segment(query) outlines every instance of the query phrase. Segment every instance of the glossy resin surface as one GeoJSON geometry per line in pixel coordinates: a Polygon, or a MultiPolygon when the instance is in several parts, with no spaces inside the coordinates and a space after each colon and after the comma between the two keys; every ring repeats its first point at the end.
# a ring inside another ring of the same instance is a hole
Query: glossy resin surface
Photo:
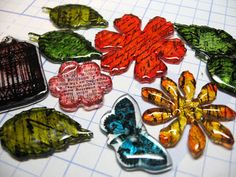
{"type": "Polygon", "coordinates": [[[84,5],[74,4],[65,4],[67,5],[62,5],[51,8],[47,7],[43,7],[43,10],[47,11],[49,14],[51,21],[59,28],[65,28],[82,29],[93,28],[98,27],[103,28],[108,26],[108,22],[105,20],[103,18],[99,13],[90,7],[84,5]]]}
{"type": "Polygon", "coordinates": [[[135,79],[141,82],[150,82],[154,81],[156,77],[160,77],[166,74],[167,68],[163,61],[173,64],[177,64],[181,61],[185,54],[186,50],[182,41],[178,39],[174,38],[170,38],[174,32],[174,27],[172,23],[168,22],[163,18],[158,16],[151,19],[145,27],[143,31],[141,29],[141,21],[138,17],[131,14],[127,14],[122,17],[115,20],[114,23],[114,27],[117,29],[118,33],[105,30],[102,31],[97,34],[95,40],[95,45],[97,49],[105,53],[102,57],[101,66],[104,70],[109,72],[110,74],[115,75],[124,73],[128,68],[131,62],[135,61],[134,75],[135,79]]]}
{"type": "Polygon", "coordinates": [[[170,157],[167,151],[152,137],[148,133],[142,123],[140,111],[138,106],[135,100],[131,96],[127,95],[122,95],[114,104],[112,110],[104,115],[101,120],[100,125],[101,129],[107,134],[108,138],[108,145],[112,146],[116,154],[117,159],[119,163],[124,169],[129,170],[142,170],[147,171],[153,173],[158,173],[166,171],[171,168],[172,164],[170,157]]]}
{"type": "Polygon", "coordinates": [[[82,128],[80,124],[75,121],[68,116],[53,109],[43,107],[41,108],[34,108],[20,113],[16,115],[10,119],[6,121],[0,129],[0,138],[2,146],[14,157],[18,160],[26,160],[31,158],[35,158],[44,157],[51,155],[55,152],[63,151],[67,149],[69,145],[79,143],[90,140],[93,136],[93,133],[90,131],[82,128]]]}
{"type": "Polygon", "coordinates": [[[40,35],[33,33],[29,33],[30,40],[31,40],[38,43],[40,51],[46,56],[46,59],[56,63],[62,63],[62,62],[74,60],[78,62],[82,62],[87,61],[93,59],[100,59],[101,55],[101,53],[96,50],[89,41],[85,39],[85,37],[70,30],[60,30],[58,31],[51,31],[46,33],[42,35],[40,35]]]}
{"type": "Polygon", "coordinates": [[[159,136],[160,143],[167,147],[173,147],[178,143],[182,136],[187,123],[191,126],[189,133],[188,140],[188,146],[191,153],[194,157],[199,157],[205,148],[206,142],[204,131],[213,142],[221,145],[227,148],[232,148],[234,141],[233,135],[231,134],[230,130],[220,123],[220,121],[231,121],[235,119],[235,111],[224,105],[217,105],[211,104],[216,98],[217,92],[217,88],[215,84],[209,83],[203,86],[197,98],[193,98],[195,93],[196,86],[196,82],[193,75],[188,71],[183,71],[179,79],[179,87],[183,94],[183,95],[179,92],[177,84],[174,81],[167,77],[162,77],[161,81],[161,85],[164,92],[153,88],[146,87],[142,88],[142,95],[143,99],[158,106],[158,107],[146,110],[143,115],[143,121],[150,125],[159,125],[169,121],[173,120],[168,126],[161,129],[159,136]]]}
{"type": "Polygon", "coordinates": [[[47,95],[48,91],[47,83],[42,68],[41,63],[41,59],[37,47],[29,43],[23,41],[19,41],[11,37],[6,37],[0,44],[0,112],[1,112],[25,106],[41,100],[47,95]]]}
{"type": "Polygon", "coordinates": [[[90,110],[98,108],[102,106],[103,96],[104,94],[109,92],[112,88],[112,82],[111,77],[101,73],[99,65],[94,62],[88,62],[81,64],[74,61],[70,62],[66,62],[61,65],[58,75],[53,77],[49,81],[49,88],[52,95],[59,98],[59,103],[61,108],[66,111],[75,111],[82,106],[85,110],[90,110]]]}

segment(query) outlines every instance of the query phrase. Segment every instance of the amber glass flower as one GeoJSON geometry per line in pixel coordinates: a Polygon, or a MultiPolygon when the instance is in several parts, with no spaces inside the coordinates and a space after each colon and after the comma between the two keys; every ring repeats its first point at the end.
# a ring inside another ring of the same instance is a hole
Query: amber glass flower
{"type": "Polygon", "coordinates": [[[161,77],[161,85],[164,92],[153,88],[142,88],[142,95],[143,99],[158,106],[157,108],[152,108],[145,111],[143,115],[143,121],[150,125],[157,125],[173,120],[168,126],[161,129],[159,136],[160,142],[166,147],[172,147],[176,145],[182,136],[186,124],[190,124],[191,127],[189,131],[188,142],[188,147],[193,157],[199,157],[202,153],[205,147],[206,142],[206,138],[203,130],[213,142],[222,145],[227,148],[231,148],[234,142],[234,139],[229,129],[220,123],[220,121],[227,121],[234,120],[236,114],[234,110],[224,105],[216,105],[210,104],[216,99],[217,93],[217,87],[214,83],[209,83],[203,86],[197,98],[193,98],[195,93],[196,85],[195,77],[188,71],[184,71],[181,75],[178,82],[180,90],[182,91],[183,95],[179,92],[177,84],[168,77],[161,77]]]}

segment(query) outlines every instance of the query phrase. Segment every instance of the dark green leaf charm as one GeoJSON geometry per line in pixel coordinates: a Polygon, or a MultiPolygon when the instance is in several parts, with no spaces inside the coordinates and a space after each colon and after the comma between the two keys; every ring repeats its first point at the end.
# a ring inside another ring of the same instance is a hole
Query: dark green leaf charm
{"type": "Polygon", "coordinates": [[[188,45],[196,51],[196,56],[201,57],[199,58],[205,61],[206,61],[211,57],[218,57],[227,55],[228,56],[236,56],[236,40],[229,34],[223,30],[220,30],[206,26],[189,25],[175,24],[175,28],[180,36],[186,41],[188,45]]]}
{"type": "Polygon", "coordinates": [[[236,58],[222,57],[217,57],[219,58],[215,58],[208,60],[207,65],[207,69],[211,78],[218,86],[220,88],[227,91],[232,94],[235,95],[236,95],[236,58]]]}
{"type": "Polygon", "coordinates": [[[90,140],[93,136],[93,133],[88,130],[82,128],[81,125],[66,115],[55,110],[43,107],[41,108],[34,108],[16,115],[12,118],[6,121],[0,129],[0,137],[2,146],[14,157],[18,160],[26,160],[32,158],[46,157],[56,152],[62,151],[68,148],[69,145],[79,143],[90,140]]]}
{"type": "Polygon", "coordinates": [[[62,62],[74,60],[78,62],[89,61],[87,60],[96,59],[100,59],[101,55],[101,53],[97,51],[94,47],[93,48],[90,41],[86,40],[82,35],[72,32],[74,31],[68,30],[60,30],[58,31],[54,31],[48,32],[40,36],[40,35],[32,33],[29,33],[30,39],[31,40],[37,42],[38,42],[39,48],[42,53],[46,56],[46,58],[54,62],[62,62]]]}
{"type": "Polygon", "coordinates": [[[103,18],[98,12],[88,6],[75,4],[68,4],[66,5],[57,6],[53,8],[43,7],[43,10],[49,12],[50,18],[51,20],[57,27],[62,28],[84,29],[96,27],[107,27],[109,23],[105,20],[103,18]]]}

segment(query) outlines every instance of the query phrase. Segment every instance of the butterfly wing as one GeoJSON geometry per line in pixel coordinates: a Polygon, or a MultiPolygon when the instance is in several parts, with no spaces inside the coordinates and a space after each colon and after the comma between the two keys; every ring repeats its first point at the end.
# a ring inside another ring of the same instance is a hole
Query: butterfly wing
{"type": "Polygon", "coordinates": [[[141,118],[140,115],[140,111],[137,104],[134,99],[130,96],[126,94],[126,95],[123,96],[117,99],[117,100],[114,104],[111,111],[107,113],[102,117],[100,125],[101,129],[108,134],[118,135],[123,134],[127,135],[135,133],[137,130],[142,128],[141,118]]]}
{"type": "Polygon", "coordinates": [[[117,100],[113,106],[112,110],[104,115],[101,120],[101,129],[108,134],[108,144],[112,146],[116,152],[116,156],[118,161],[122,167],[128,170],[133,170],[138,169],[146,171],[153,173],[157,173],[169,170],[172,166],[172,162],[170,157],[168,153],[163,146],[162,146],[153,138],[148,134],[146,130],[141,121],[141,116],[139,108],[137,103],[132,97],[128,95],[124,95],[117,100]]]}

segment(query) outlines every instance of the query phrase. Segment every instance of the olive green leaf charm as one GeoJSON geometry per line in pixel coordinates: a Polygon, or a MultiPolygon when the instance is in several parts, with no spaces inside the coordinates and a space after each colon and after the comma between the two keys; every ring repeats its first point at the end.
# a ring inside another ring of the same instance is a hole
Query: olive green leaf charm
{"type": "Polygon", "coordinates": [[[108,26],[108,22],[105,20],[103,18],[98,12],[88,6],[75,4],[69,4],[65,5],[57,6],[53,8],[43,7],[43,10],[49,12],[49,14],[51,21],[59,28],[61,28],[84,29],[96,27],[100,27],[103,28],[108,26]]]}
{"type": "Polygon", "coordinates": [[[236,95],[236,58],[224,57],[220,57],[216,58],[208,60],[207,64],[207,68],[209,75],[211,78],[218,86],[224,90],[225,90],[234,95],[236,95]]]}
{"type": "Polygon", "coordinates": [[[207,26],[187,25],[179,24],[175,24],[175,28],[180,36],[184,39],[189,46],[195,50],[197,56],[201,59],[205,61],[206,61],[210,58],[215,57],[226,56],[224,55],[231,56],[236,56],[236,40],[229,34],[223,30],[221,30],[213,28],[207,26]]]}
{"type": "Polygon", "coordinates": [[[90,140],[93,136],[93,133],[88,130],[82,128],[81,125],[66,115],[55,110],[43,107],[41,108],[34,108],[20,113],[16,115],[12,118],[6,121],[0,129],[0,138],[2,146],[5,149],[14,157],[18,160],[26,160],[32,158],[46,157],[53,154],[54,152],[58,152],[67,149],[69,145],[79,143],[90,140]]]}
{"type": "Polygon", "coordinates": [[[87,40],[81,35],[74,32],[70,30],[61,30],[57,31],[54,31],[48,32],[42,35],[40,35],[33,33],[29,33],[30,40],[31,40],[38,43],[40,51],[46,56],[46,58],[54,62],[61,63],[67,61],[76,60],[74,61],[80,62],[87,61],[93,59],[100,59],[100,58],[102,54],[95,49],[88,40],[87,40]]]}

